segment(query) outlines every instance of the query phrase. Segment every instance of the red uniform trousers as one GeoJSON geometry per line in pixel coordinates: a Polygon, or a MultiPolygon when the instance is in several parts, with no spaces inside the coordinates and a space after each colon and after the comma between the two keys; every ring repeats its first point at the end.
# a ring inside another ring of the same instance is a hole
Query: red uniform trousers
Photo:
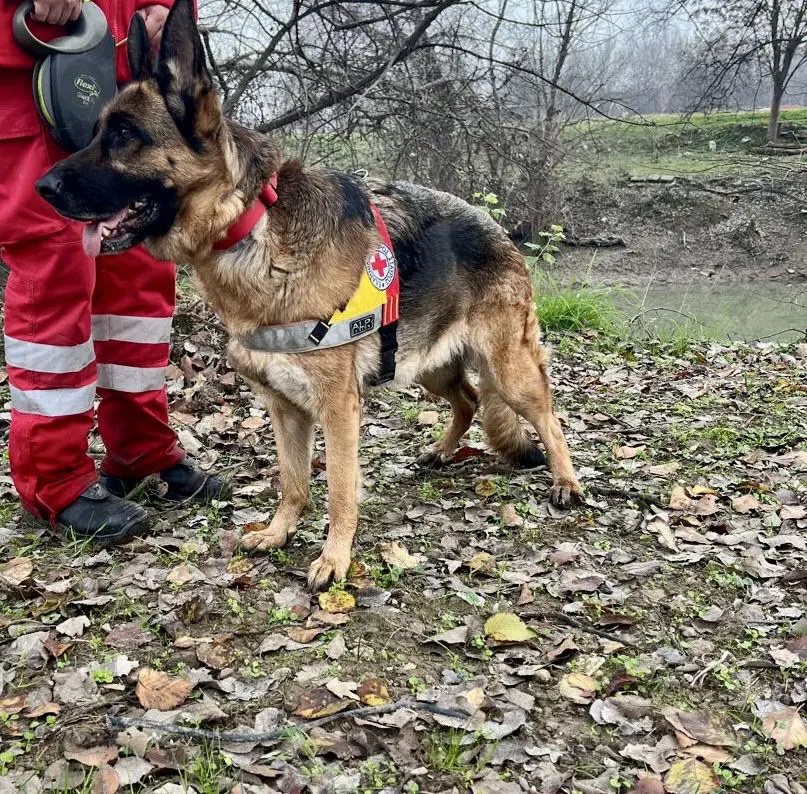
{"type": "Polygon", "coordinates": [[[5,297],[5,351],[11,395],[12,417],[9,453],[12,477],[24,506],[35,515],[52,519],[97,479],[94,463],[87,454],[95,397],[99,396],[98,427],[107,450],[101,469],[114,476],[144,476],[168,468],[185,457],[169,424],[164,377],[175,296],[175,267],[172,263],[156,260],[140,247],[116,256],[89,258],[82,249],[80,224],[64,222],[34,193],[34,181],[64,155],[36,118],[30,92],[30,74],[0,70],[0,83],[4,84],[0,125],[0,242],[2,257],[10,270],[5,297]]]}

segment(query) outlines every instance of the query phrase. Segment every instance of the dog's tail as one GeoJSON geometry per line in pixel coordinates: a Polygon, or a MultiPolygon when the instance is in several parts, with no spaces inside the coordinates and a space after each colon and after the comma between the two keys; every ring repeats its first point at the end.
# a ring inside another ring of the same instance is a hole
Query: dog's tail
{"type": "Polygon", "coordinates": [[[545,455],[529,435],[525,427],[521,424],[517,415],[502,399],[493,388],[482,388],[481,399],[483,410],[483,425],[489,444],[508,462],[519,468],[532,468],[546,463],[545,455]]]}

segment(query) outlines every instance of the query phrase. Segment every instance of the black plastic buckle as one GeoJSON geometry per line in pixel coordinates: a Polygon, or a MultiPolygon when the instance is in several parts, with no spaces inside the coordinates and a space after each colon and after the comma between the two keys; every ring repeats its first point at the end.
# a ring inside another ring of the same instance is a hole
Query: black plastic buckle
{"type": "Polygon", "coordinates": [[[318,321],[317,325],[313,328],[308,337],[315,345],[319,345],[327,334],[330,328],[328,324],[322,321],[318,321]]]}

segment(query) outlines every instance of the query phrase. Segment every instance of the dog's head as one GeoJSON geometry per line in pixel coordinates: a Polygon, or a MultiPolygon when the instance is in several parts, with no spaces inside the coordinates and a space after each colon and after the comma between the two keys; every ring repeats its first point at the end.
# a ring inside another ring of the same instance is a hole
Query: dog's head
{"type": "Polygon", "coordinates": [[[118,253],[146,240],[153,251],[168,258],[195,246],[188,238],[192,224],[203,229],[220,210],[223,197],[235,187],[233,169],[235,146],[224,119],[205,60],[204,49],[195,23],[191,0],[176,0],[165,24],[157,64],[153,64],[146,30],[140,15],[134,15],[127,42],[132,80],[102,112],[93,142],[54,167],[37,182],[37,190],[61,215],[86,223],[83,235],[85,250],[91,255],[118,253]],[[186,245],[168,244],[182,237],[186,245]]]}

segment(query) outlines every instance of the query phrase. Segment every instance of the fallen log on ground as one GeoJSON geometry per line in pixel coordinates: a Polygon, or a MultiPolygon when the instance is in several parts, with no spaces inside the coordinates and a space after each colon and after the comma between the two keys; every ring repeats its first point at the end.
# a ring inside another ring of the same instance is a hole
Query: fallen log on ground
{"type": "Polygon", "coordinates": [[[604,237],[576,238],[567,237],[564,241],[564,244],[571,247],[589,247],[604,248],[625,246],[625,242],[623,238],[616,236],[608,236],[604,237]]]}

